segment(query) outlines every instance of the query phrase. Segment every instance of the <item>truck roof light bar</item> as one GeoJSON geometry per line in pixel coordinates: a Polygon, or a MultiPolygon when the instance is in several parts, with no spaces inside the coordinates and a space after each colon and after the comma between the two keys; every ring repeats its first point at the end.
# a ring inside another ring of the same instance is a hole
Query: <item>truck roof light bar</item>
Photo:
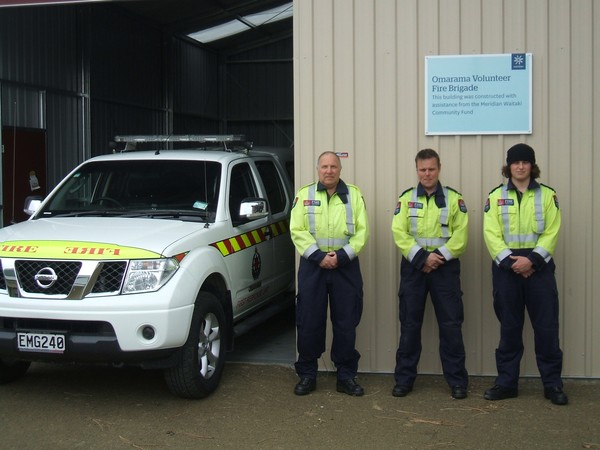
{"type": "Polygon", "coordinates": [[[245,135],[124,135],[122,136],[115,136],[115,141],[118,142],[187,142],[208,143],[231,142],[241,142],[245,141],[245,135]]]}
{"type": "Polygon", "coordinates": [[[121,151],[135,151],[138,143],[181,143],[186,142],[199,144],[214,147],[221,143],[223,151],[233,151],[234,143],[238,150],[248,151],[252,148],[253,144],[245,139],[245,135],[200,135],[191,134],[187,135],[125,135],[115,136],[113,143],[125,143],[125,148],[121,151]]]}

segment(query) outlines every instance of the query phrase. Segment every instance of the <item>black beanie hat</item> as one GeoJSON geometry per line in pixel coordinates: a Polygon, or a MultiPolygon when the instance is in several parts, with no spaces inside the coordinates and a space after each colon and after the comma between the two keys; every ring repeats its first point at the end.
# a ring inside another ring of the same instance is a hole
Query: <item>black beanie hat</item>
{"type": "Polygon", "coordinates": [[[535,164],[535,153],[533,149],[528,145],[523,143],[519,143],[511,147],[507,152],[507,157],[506,161],[508,166],[515,162],[520,161],[526,161],[535,164]]]}

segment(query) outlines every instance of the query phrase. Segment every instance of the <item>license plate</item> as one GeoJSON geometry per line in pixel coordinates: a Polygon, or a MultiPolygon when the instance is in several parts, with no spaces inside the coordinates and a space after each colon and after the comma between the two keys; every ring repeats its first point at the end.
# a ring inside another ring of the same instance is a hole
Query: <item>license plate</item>
{"type": "Polygon", "coordinates": [[[18,349],[21,351],[39,352],[62,353],[65,351],[65,346],[66,340],[65,335],[61,334],[47,333],[40,333],[18,332],[17,337],[18,349]]]}

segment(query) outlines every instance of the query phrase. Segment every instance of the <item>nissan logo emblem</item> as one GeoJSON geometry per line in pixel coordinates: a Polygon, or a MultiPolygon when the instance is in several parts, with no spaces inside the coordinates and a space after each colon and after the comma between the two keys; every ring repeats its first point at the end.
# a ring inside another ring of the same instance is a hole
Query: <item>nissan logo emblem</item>
{"type": "Polygon", "coordinates": [[[49,267],[41,268],[34,277],[36,283],[39,287],[43,289],[47,289],[51,287],[58,279],[58,277],[53,269],[49,267]]]}

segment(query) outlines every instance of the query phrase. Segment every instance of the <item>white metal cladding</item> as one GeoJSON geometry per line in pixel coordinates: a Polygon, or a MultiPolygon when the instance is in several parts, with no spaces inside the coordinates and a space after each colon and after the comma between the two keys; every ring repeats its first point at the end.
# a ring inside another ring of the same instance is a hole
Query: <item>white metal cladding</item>
{"type": "MultiPolygon", "coordinates": [[[[472,375],[496,375],[494,352],[498,342],[499,326],[492,307],[490,258],[484,245],[481,228],[484,202],[489,191],[503,181],[500,172],[507,148],[521,140],[534,147],[542,174],[540,181],[557,189],[563,216],[561,239],[555,255],[560,301],[560,321],[565,377],[600,377],[600,277],[595,276],[600,267],[594,256],[600,253],[600,185],[593,182],[593,174],[600,171],[600,132],[597,126],[600,109],[600,33],[592,32],[600,27],[600,9],[596,0],[509,0],[492,2],[485,0],[295,0],[294,5],[294,71],[296,187],[315,179],[315,159],[324,149],[350,153],[343,161],[342,179],[358,185],[364,193],[373,232],[360,260],[365,280],[365,306],[356,344],[362,355],[360,371],[393,372],[399,332],[397,297],[400,255],[393,242],[390,229],[392,215],[399,193],[416,182],[414,156],[420,148],[431,147],[439,151],[442,161],[441,181],[462,192],[470,212],[469,248],[461,260],[465,310],[464,336],[467,353],[467,368],[472,375]],[[424,59],[427,55],[521,53],[533,54],[533,135],[450,136],[424,136],[424,59]]],[[[442,373],[438,354],[437,327],[430,302],[423,328],[423,350],[419,373],[442,373]]],[[[537,375],[531,327],[526,323],[522,375],[537,375]]],[[[328,355],[329,345],[320,367],[334,371],[328,355]]]]}

